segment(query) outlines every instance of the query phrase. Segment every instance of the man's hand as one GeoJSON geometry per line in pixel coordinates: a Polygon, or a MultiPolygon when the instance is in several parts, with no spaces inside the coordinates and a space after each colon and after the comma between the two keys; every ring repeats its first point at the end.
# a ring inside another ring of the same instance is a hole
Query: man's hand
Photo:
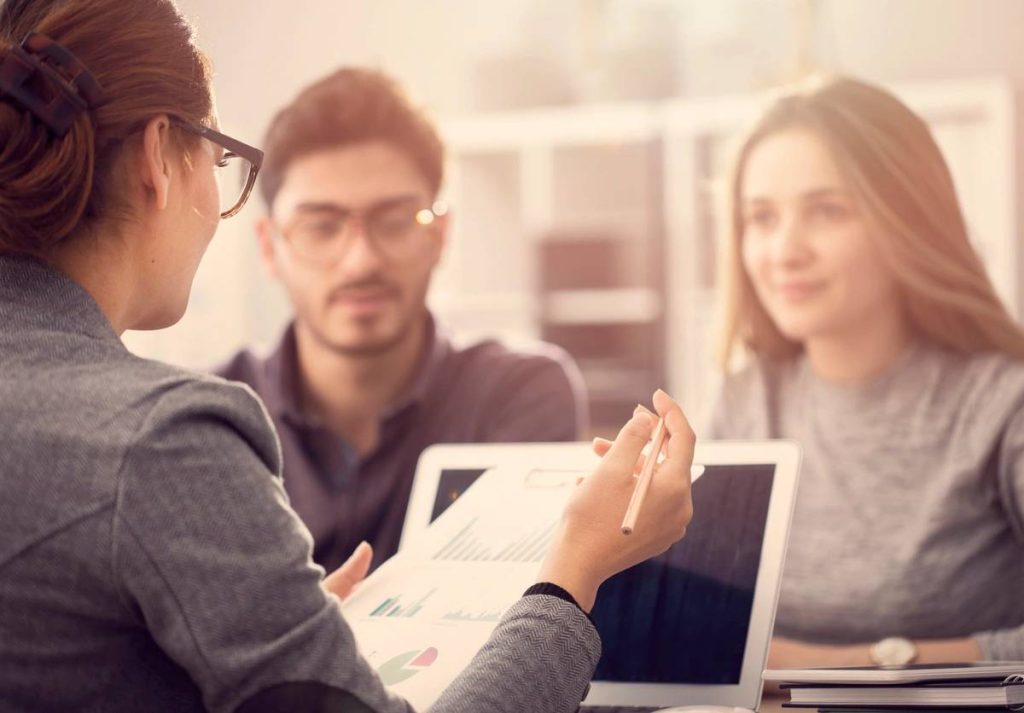
{"type": "Polygon", "coordinates": [[[372,547],[365,541],[360,543],[347,561],[324,579],[322,585],[326,590],[343,600],[347,598],[362,580],[366,577],[372,561],[373,553],[372,547]]]}

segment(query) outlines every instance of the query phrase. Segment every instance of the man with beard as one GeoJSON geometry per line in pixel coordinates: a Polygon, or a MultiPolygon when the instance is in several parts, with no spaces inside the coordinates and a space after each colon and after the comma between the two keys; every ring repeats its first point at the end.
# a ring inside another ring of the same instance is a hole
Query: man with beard
{"type": "Polygon", "coordinates": [[[377,564],[396,552],[418,457],[433,443],[557,441],[575,440],[582,435],[586,410],[580,374],[565,353],[547,344],[530,353],[514,352],[493,340],[457,347],[430,314],[425,302],[431,276],[443,253],[448,217],[437,197],[443,178],[444,147],[435,129],[389,78],[375,71],[343,68],[308,87],[274,118],[266,136],[260,186],[268,214],[258,224],[259,245],[266,271],[283,285],[294,308],[294,318],[273,353],[264,358],[243,350],[218,371],[223,377],[248,383],[262,398],[278,430],[283,451],[284,481],[292,505],[315,537],[314,559],[331,572],[353,554],[368,568],[372,546],[377,564]]]}

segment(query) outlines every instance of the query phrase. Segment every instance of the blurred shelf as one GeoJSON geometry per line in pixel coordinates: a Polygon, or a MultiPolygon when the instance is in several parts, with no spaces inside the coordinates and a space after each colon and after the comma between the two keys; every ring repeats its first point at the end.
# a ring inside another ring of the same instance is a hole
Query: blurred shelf
{"type": "Polygon", "coordinates": [[[572,325],[624,324],[629,323],[651,323],[662,316],[661,296],[650,288],[611,288],[599,289],[554,290],[546,293],[543,299],[542,320],[551,324],[572,325]]]}
{"type": "Polygon", "coordinates": [[[613,402],[628,401],[635,402],[652,390],[651,370],[614,364],[609,364],[602,368],[597,368],[584,361],[579,364],[587,385],[591,402],[613,402]]]}
{"type": "MultiPolygon", "coordinates": [[[[713,398],[719,374],[713,359],[715,304],[722,227],[717,221],[724,187],[720,180],[730,163],[734,137],[760,114],[770,93],[563,107],[478,115],[446,122],[442,127],[453,161],[449,199],[456,215],[443,274],[448,312],[468,325],[501,333],[520,331],[559,344],[578,360],[593,396],[592,418],[598,427],[628,418],[628,404],[647,398],[650,385],[665,386],[682,399],[698,424],[713,398]],[[517,297],[488,306],[481,297],[489,291],[517,297]]],[[[902,84],[889,88],[927,121],[951,169],[975,245],[1011,314],[1019,314],[1016,196],[1016,111],[1013,85],[1002,77],[902,84]]]]}

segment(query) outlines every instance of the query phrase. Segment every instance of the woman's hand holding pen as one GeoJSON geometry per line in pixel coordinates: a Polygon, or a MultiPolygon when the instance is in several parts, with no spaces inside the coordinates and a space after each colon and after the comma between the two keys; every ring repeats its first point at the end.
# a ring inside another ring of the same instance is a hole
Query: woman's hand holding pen
{"type": "Polygon", "coordinates": [[[615,574],[663,552],[683,537],[692,515],[690,476],[695,436],[680,407],[664,392],[659,390],[654,396],[654,407],[665,423],[667,435],[663,451],[667,457],[657,465],[634,531],[629,536],[622,533],[622,522],[636,483],[635,475],[644,448],[650,439],[656,421],[646,409],[639,408],[612,443],[597,448],[605,451],[602,461],[593,474],[582,482],[567,507],[557,535],[540,572],[539,580],[553,583],[568,591],[586,612],[592,608],[600,585],[615,574]]]}

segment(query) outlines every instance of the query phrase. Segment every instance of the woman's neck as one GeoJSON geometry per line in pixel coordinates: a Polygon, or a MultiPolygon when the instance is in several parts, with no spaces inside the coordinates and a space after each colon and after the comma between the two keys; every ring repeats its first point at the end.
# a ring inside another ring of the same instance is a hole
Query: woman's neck
{"type": "Polygon", "coordinates": [[[117,247],[126,244],[115,236],[98,240],[92,235],[77,235],[70,238],[47,258],[47,263],[73,280],[89,293],[118,335],[122,334],[135,322],[134,299],[138,286],[136,280],[137,271],[133,269],[133,261],[128,252],[117,247]]]}
{"type": "Polygon", "coordinates": [[[809,362],[814,372],[823,379],[832,383],[853,385],[867,382],[884,373],[903,356],[914,341],[910,326],[903,313],[895,311],[886,318],[866,320],[864,324],[849,329],[811,338],[804,343],[809,362]]]}

